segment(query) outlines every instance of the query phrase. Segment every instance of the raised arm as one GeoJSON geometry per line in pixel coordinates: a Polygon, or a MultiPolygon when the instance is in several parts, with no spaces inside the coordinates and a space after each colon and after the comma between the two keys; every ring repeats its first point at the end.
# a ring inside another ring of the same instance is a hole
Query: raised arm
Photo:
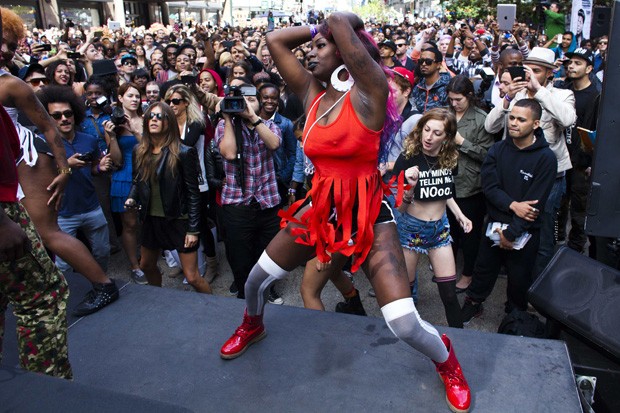
{"type": "Polygon", "coordinates": [[[351,91],[351,101],[356,111],[366,126],[374,130],[382,129],[385,119],[386,107],[389,90],[386,76],[379,64],[372,58],[355,31],[364,27],[363,22],[356,14],[345,12],[338,12],[329,16],[327,23],[332,34],[336,45],[348,70],[355,81],[355,85],[351,91]]]}
{"type": "Polygon", "coordinates": [[[294,26],[286,28],[272,31],[267,34],[266,39],[267,45],[278,71],[287,84],[296,95],[301,99],[305,107],[323,89],[322,85],[314,78],[310,72],[306,70],[295,56],[292,51],[296,47],[312,39],[311,34],[310,26],[294,26]]]}

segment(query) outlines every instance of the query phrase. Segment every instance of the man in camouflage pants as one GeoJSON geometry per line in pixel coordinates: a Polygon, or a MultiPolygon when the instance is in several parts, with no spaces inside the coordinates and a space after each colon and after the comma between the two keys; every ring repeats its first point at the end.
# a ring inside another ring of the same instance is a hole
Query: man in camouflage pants
{"type": "Polygon", "coordinates": [[[66,304],[68,297],[68,286],[64,277],[47,254],[39,237],[25,209],[15,198],[17,186],[17,173],[14,160],[19,148],[19,142],[11,120],[4,109],[0,105],[0,360],[1,362],[6,309],[10,302],[13,306],[17,321],[17,327],[20,364],[24,369],[68,379],[72,379],[72,372],[68,357],[67,338],[66,304]]]}

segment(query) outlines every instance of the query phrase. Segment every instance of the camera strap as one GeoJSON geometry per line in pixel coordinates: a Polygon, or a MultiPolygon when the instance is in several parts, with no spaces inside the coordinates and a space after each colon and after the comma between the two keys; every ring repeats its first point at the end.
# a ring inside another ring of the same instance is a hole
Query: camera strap
{"type": "Polygon", "coordinates": [[[243,126],[242,122],[242,118],[238,116],[234,116],[233,119],[235,133],[235,137],[237,149],[237,156],[236,158],[238,167],[236,177],[235,177],[241,188],[242,193],[243,195],[245,182],[244,175],[244,158],[243,154],[244,142],[242,131],[243,126]]]}

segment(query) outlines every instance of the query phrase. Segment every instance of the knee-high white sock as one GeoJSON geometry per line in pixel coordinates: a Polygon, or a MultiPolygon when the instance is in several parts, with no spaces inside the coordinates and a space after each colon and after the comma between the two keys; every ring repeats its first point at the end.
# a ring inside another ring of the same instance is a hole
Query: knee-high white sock
{"type": "Polygon", "coordinates": [[[289,272],[283,269],[271,259],[265,250],[251,271],[245,285],[245,296],[248,315],[258,315],[262,314],[269,292],[269,288],[276,280],[283,279],[287,276],[289,272]]]}
{"type": "Polygon", "coordinates": [[[420,318],[412,298],[410,297],[397,300],[387,304],[381,308],[382,313],[387,324],[394,335],[418,351],[424,354],[436,362],[444,362],[448,357],[448,352],[437,331],[433,326],[420,318]]]}

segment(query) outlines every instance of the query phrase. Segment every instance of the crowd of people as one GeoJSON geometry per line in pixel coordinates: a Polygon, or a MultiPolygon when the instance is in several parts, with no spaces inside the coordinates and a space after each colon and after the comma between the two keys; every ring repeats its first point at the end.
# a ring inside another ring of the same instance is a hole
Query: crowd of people
{"type": "Polygon", "coordinates": [[[569,30],[551,34],[519,22],[509,31],[500,31],[496,21],[432,19],[381,24],[362,21],[350,13],[336,13],[307,25],[255,28],[214,27],[192,24],[133,29],[67,27],[64,31],[26,28],[15,14],[3,7],[0,94],[3,124],[0,227],[16,237],[14,245],[0,239],[0,312],[14,302],[21,332],[22,366],[69,378],[71,374],[66,355],[66,283],[61,272],[72,268],[94,285],[75,311],[80,317],[100,310],[120,297],[118,289],[106,273],[110,253],[125,251],[129,273],[134,283],[161,286],[163,280],[157,264],[163,254],[183,271],[187,283],[200,293],[212,293],[210,284],[218,274],[217,241],[222,239],[234,278],[229,292],[247,303],[243,323],[221,349],[222,358],[233,359],[266,335],[262,317],[265,303],[283,303],[275,283],[301,264],[306,264],[300,292],[307,308],[324,309],[319,293],[330,279],[344,296],[335,311],[365,315],[359,294],[348,275],[364,270],[391,332],[433,360],[445,384],[450,408],[467,412],[471,396],[448,336],[441,336],[417,314],[417,265],[420,254],[428,255],[448,325],[459,328],[480,314],[503,266],[507,274],[506,313],[527,310],[527,290],[561,243],[596,258],[598,242],[584,233],[586,195],[591,169],[591,145],[606,62],[608,37],[577,40],[569,30]],[[28,296],[36,293],[45,322],[30,319],[28,296]],[[26,353],[36,334],[46,351],[26,353]],[[55,359],[42,371],[42,357],[55,359]],[[36,259],[20,264],[29,250],[36,259]],[[464,261],[459,275],[456,262],[460,253],[464,261]],[[15,283],[26,285],[15,296],[15,283]],[[56,334],[55,342],[39,339],[56,334]],[[466,294],[462,308],[457,296],[466,294]]]}

